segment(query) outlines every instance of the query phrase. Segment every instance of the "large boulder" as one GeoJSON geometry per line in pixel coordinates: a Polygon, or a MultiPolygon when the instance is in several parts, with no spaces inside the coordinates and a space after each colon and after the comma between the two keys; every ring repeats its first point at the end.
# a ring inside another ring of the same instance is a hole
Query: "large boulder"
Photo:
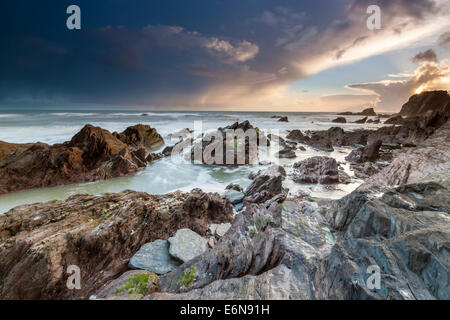
{"type": "Polygon", "coordinates": [[[255,164],[258,160],[258,150],[259,146],[266,147],[270,145],[270,141],[259,129],[252,126],[248,120],[240,123],[238,122],[224,128],[218,128],[217,130],[203,134],[198,140],[194,141],[191,151],[191,160],[209,165],[232,166],[255,164]]]}
{"type": "Polygon", "coordinates": [[[207,250],[207,240],[196,233],[189,229],[185,228],[177,231],[174,236],[168,239],[168,241],[170,244],[169,251],[170,255],[180,261],[185,262],[189,261],[202,254],[207,250]]]}
{"type": "Polygon", "coordinates": [[[169,253],[169,242],[166,240],[156,240],[156,241],[144,244],[133,257],[129,260],[129,268],[134,269],[149,270],[154,272],[157,274],[165,274],[177,268],[180,264],[177,260],[171,257],[169,253]]]}
{"type": "Polygon", "coordinates": [[[143,147],[147,149],[153,149],[158,147],[164,144],[164,140],[155,129],[143,124],[139,124],[129,127],[121,133],[114,132],[113,135],[121,141],[128,145],[135,147],[143,147]]]}
{"type": "Polygon", "coordinates": [[[377,140],[366,146],[352,151],[345,159],[350,162],[355,163],[373,162],[379,158],[379,151],[382,144],[382,140],[377,140]]]}
{"type": "Polygon", "coordinates": [[[331,121],[334,123],[347,123],[346,118],[344,117],[339,117],[333,120],[331,121]]]}
{"type": "Polygon", "coordinates": [[[294,182],[300,183],[315,184],[319,183],[322,184],[330,184],[345,183],[349,182],[348,176],[344,173],[339,171],[336,159],[328,157],[317,156],[295,163],[294,166],[294,170],[291,176],[294,182]]]}
{"type": "Polygon", "coordinates": [[[210,223],[231,223],[233,212],[230,202],[217,194],[209,194],[196,190],[190,193],[177,192],[165,195],[152,195],[130,191],[125,191],[116,194],[90,195],[75,195],[64,201],[55,201],[19,206],[0,216],[0,299],[86,299],[99,290],[111,280],[115,279],[128,269],[128,262],[139,249],[146,243],[160,239],[165,240],[174,235],[178,229],[188,228],[202,236],[206,235],[210,223]],[[67,268],[72,265],[80,267],[82,285],[80,290],[70,290],[65,286],[69,276],[67,268]]]}
{"type": "Polygon", "coordinates": [[[407,116],[422,116],[431,113],[438,112],[445,116],[450,117],[450,96],[447,91],[427,91],[420,94],[414,95],[410,97],[409,101],[402,106],[400,113],[400,115],[407,116]]]}

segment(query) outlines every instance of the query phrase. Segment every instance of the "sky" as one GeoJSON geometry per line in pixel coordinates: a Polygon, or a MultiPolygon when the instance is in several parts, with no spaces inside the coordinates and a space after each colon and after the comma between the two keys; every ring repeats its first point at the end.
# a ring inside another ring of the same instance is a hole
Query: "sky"
{"type": "Polygon", "coordinates": [[[381,112],[397,112],[412,94],[430,90],[450,90],[450,0],[231,0],[42,0],[38,1],[2,0],[0,4],[0,109],[29,108],[131,109],[269,111],[355,111],[370,106],[381,112]],[[66,27],[67,7],[74,4],[81,8],[81,30],[70,30],[66,27]],[[367,26],[369,5],[378,5],[381,11],[381,29],[370,30],[367,26]]]}

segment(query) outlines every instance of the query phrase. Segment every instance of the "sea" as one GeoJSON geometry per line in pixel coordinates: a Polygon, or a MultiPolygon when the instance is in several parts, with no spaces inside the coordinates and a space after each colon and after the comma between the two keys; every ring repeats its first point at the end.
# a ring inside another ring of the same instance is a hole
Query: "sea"
{"type": "MultiPolygon", "coordinates": [[[[337,117],[332,113],[297,112],[290,113],[266,112],[174,111],[121,111],[39,110],[0,111],[0,140],[12,143],[26,143],[41,142],[49,144],[61,143],[69,140],[87,124],[98,126],[113,132],[121,132],[131,125],[144,124],[156,129],[164,139],[166,144],[161,149],[178,141],[172,141],[171,134],[185,128],[194,129],[194,125],[200,123],[205,132],[247,120],[255,127],[266,133],[277,133],[284,139],[290,130],[299,129],[303,132],[310,130],[325,130],[337,125],[331,121],[337,117]],[[274,116],[288,116],[290,122],[279,122],[274,116]]],[[[267,163],[235,167],[213,166],[182,161],[174,161],[169,157],[148,165],[133,176],[124,177],[101,181],[54,187],[41,188],[0,195],[0,215],[19,205],[65,199],[75,194],[99,194],[107,192],[119,192],[127,189],[155,194],[163,194],[179,190],[187,192],[197,187],[207,192],[216,192],[223,194],[227,185],[231,183],[239,184],[244,188],[252,182],[248,177],[250,173],[267,167],[267,163]]],[[[351,192],[363,182],[355,178],[344,158],[351,152],[351,148],[335,148],[334,152],[322,152],[305,145],[306,151],[296,150],[297,159],[280,159],[279,164],[285,167],[288,176],[282,184],[294,195],[301,191],[309,193],[313,197],[337,199],[351,192]],[[289,177],[293,164],[298,161],[317,155],[334,157],[352,178],[352,183],[333,186],[302,184],[295,183],[289,177]]],[[[363,117],[360,116],[347,116],[348,124],[338,124],[345,130],[353,130],[362,128],[377,129],[381,125],[373,124],[355,124],[350,122],[363,117]]],[[[278,162],[274,155],[280,148],[273,143],[265,161],[278,162]]]]}

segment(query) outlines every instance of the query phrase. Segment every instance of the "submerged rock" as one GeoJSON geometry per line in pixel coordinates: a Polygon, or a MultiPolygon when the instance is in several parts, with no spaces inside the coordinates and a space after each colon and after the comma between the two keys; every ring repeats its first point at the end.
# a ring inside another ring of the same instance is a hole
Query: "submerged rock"
{"type": "Polygon", "coordinates": [[[276,155],[276,157],[280,158],[284,158],[291,159],[296,158],[296,154],[294,150],[293,149],[289,147],[285,147],[285,148],[279,151],[276,155]]]}
{"type": "Polygon", "coordinates": [[[364,117],[366,118],[363,118],[354,122],[354,123],[358,124],[362,124],[366,123],[366,122],[368,119],[368,117],[364,117]]]}
{"type": "Polygon", "coordinates": [[[165,274],[177,268],[180,264],[177,260],[173,259],[169,254],[169,242],[166,240],[156,240],[156,241],[149,243],[144,244],[133,257],[129,260],[129,267],[132,269],[136,269],[149,270],[154,272],[157,274],[165,274]]]}
{"type": "Polygon", "coordinates": [[[278,121],[281,122],[289,122],[288,117],[286,116],[281,117],[278,121]]]}
{"type": "Polygon", "coordinates": [[[346,118],[342,117],[339,117],[335,119],[331,122],[336,123],[347,123],[346,118]]]}
{"type": "Polygon", "coordinates": [[[170,244],[169,252],[171,256],[183,262],[189,261],[205,252],[207,249],[207,240],[196,233],[189,229],[181,229],[176,232],[174,236],[168,239],[168,241],[170,244]]]}

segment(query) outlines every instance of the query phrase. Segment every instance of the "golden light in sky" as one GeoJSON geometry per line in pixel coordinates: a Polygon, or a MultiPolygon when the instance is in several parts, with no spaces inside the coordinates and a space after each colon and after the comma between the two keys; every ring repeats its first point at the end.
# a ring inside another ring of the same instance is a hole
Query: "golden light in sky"
{"type": "Polygon", "coordinates": [[[423,89],[423,87],[418,87],[420,88],[416,89],[415,93],[418,94],[422,93],[423,89]]]}

